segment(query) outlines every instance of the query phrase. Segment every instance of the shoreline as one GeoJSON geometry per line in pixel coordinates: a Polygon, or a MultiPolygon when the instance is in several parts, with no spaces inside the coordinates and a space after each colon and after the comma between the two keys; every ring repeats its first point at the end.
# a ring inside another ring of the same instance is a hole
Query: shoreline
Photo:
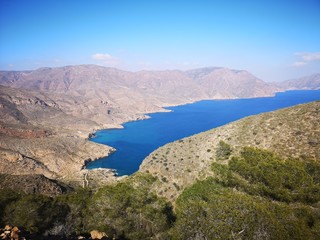
{"type": "Polygon", "coordinates": [[[158,106],[163,110],[159,111],[154,111],[143,113],[142,113],[141,117],[139,117],[135,119],[124,121],[118,124],[108,124],[112,126],[108,127],[103,127],[95,129],[94,129],[90,132],[89,133],[87,139],[91,140],[91,134],[94,138],[95,133],[98,131],[105,130],[120,129],[124,129],[124,124],[132,122],[146,120],[151,118],[148,114],[162,113],[165,112],[170,112],[174,111],[166,108],[188,105],[202,101],[212,101],[227,100],[246,99],[250,99],[274,97],[276,96],[276,94],[285,92],[290,91],[300,91],[298,90],[291,89],[289,90],[283,90],[277,91],[270,95],[253,97],[241,98],[213,98],[199,99],[195,99],[190,101],[174,104],[176,103],[166,105],[164,106],[158,106]]]}
{"type": "MultiPolygon", "coordinates": [[[[98,131],[106,130],[119,129],[119,130],[124,129],[124,125],[131,122],[146,120],[151,118],[148,114],[162,113],[167,112],[171,112],[174,110],[166,109],[172,107],[177,107],[192,104],[203,101],[213,101],[226,100],[247,99],[266,98],[270,98],[275,97],[278,93],[282,93],[287,91],[285,90],[282,91],[277,91],[270,95],[256,97],[242,98],[217,98],[211,99],[213,98],[205,99],[194,99],[186,102],[169,104],[164,106],[159,106],[161,109],[161,111],[157,111],[142,113],[142,115],[141,116],[131,120],[120,122],[122,123],[116,124],[110,124],[109,123],[110,127],[103,127],[95,129],[94,129],[90,132],[89,133],[86,139],[91,142],[95,143],[96,144],[100,144],[113,148],[114,150],[107,155],[90,161],[83,165],[84,169],[88,169],[86,167],[88,163],[93,162],[100,159],[109,157],[111,154],[117,151],[118,150],[106,144],[98,143],[90,140],[94,138],[95,138],[98,131]]],[[[103,169],[107,169],[114,170],[110,168],[105,168],[103,169]]],[[[97,168],[92,168],[94,169],[89,169],[87,170],[92,170],[97,168]]],[[[296,91],[294,90],[286,90],[289,91],[296,91]]]]}
{"type": "MultiPolygon", "coordinates": [[[[287,92],[296,91],[302,91],[300,90],[290,90],[286,91],[280,91],[276,92],[272,95],[264,96],[260,97],[242,98],[237,98],[219,99],[202,99],[198,101],[194,101],[190,103],[190,102],[182,104],[177,104],[179,105],[173,104],[170,106],[163,107],[164,109],[167,107],[171,107],[187,105],[192,104],[203,101],[209,101],[226,100],[230,100],[245,99],[249,99],[268,98],[273,98],[280,94],[287,92]]],[[[124,124],[131,122],[148,119],[153,116],[150,116],[147,118],[140,119],[128,121],[123,123],[124,124]]],[[[175,111],[170,109],[165,109],[169,111],[157,111],[153,113],[170,112],[175,111]]],[[[111,128],[109,129],[97,129],[95,132],[102,130],[110,130],[111,128]]],[[[89,140],[95,137],[95,133],[94,133],[89,140]]],[[[105,156],[102,158],[108,157],[111,155],[107,155],[109,156],[105,156]]],[[[305,91],[313,91],[311,90],[302,90],[305,91]]],[[[123,126],[122,128],[124,128],[123,126]]]]}

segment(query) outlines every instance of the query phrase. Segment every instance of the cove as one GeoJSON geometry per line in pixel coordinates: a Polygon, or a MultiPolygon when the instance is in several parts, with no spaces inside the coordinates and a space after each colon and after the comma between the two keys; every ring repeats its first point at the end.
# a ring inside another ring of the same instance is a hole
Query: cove
{"type": "Polygon", "coordinates": [[[143,159],[156,149],[167,143],[211,129],[248,116],[275,110],[282,108],[313,101],[320,100],[320,90],[300,90],[298,91],[289,91],[281,93],[277,93],[274,97],[244,99],[222,100],[207,100],[175,107],[167,107],[172,112],[165,112],[149,114],[150,119],[125,123],[123,129],[110,129],[97,131],[96,136],[90,141],[108,145],[114,147],[117,151],[109,156],[87,164],[87,169],[100,168],[108,168],[115,169],[119,175],[129,175],[137,171],[143,159]]]}

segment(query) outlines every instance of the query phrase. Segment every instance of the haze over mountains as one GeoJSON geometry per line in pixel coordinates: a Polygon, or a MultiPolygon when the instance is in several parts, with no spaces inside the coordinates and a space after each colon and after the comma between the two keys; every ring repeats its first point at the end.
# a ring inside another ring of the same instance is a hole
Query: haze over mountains
{"type": "Polygon", "coordinates": [[[277,84],[280,87],[288,90],[305,89],[310,89],[315,90],[320,89],[320,73],[316,73],[308,76],[296,79],[292,79],[281,82],[277,84]]]}
{"type": "MultiPolygon", "coordinates": [[[[121,127],[122,122],[146,118],[145,113],[164,111],[163,107],[188,103],[200,100],[209,99],[249,98],[271,96],[276,92],[285,90],[285,88],[266,83],[246,71],[233,70],[224,68],[204,68],[185,71],[174,70],[162,71],[150,71],[128,72],[117,69],[91,65],[80,65],[55,68],[42,68],[32,71],[0,71],[0,149],[2,164],[1,171],[11,174],[37,172],[53,178],[64,177],[80,170],[86,162],[107,155],[113,150],[109,147],[89,142],[85,140],[91,132],[103,128],[121,127]]],[[[304,79],[303,90],[312,84],[304,79]]],[[[298,89],[302,85],[296,84],[298,89]]]]}

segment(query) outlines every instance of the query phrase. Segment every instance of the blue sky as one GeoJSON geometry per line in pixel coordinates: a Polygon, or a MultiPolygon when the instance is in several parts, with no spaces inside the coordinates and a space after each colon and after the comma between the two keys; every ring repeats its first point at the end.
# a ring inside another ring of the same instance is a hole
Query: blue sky
{"type": "Polygon", "coordinates": [[[258,0],[252,1],[210,0],[169,0],[147,0],[79,0],[75,1],[67,0],[0,0],[0,70],[28,70],[46,66],[50,67],[80,64],[95,64],[133,71],[145,69],[154,70],[177,69],[183,70],[207,66],[213,66],[247,70],[266,81],[284,80],[320,72],[320,0],[258,0]]]}

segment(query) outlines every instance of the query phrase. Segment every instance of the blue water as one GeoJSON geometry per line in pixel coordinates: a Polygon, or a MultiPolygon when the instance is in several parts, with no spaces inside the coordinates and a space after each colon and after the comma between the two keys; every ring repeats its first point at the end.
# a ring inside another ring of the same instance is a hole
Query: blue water
{"type": "Polygon", "coordinates": [[[320,100],[320,90],[308,91],[288,91],[283,93],[279,93],[274,97],[247,99],[225,100],[208,100],[180,106],[176,107],[168,107],[172,112],[149,114],[151,118],[146,120],[131,122],[124,124],[124,129],[119,129],[101,130],[96,133],[96,137],[90,140],[95,142],[110,145],[118,150],[107,158],[103,158],[91,163],[87,166],[89,169],[96,168],[111,168],[116,170],[119,175],[129,175],[137,171],[143,159],[156,149],[164,144],[204,131],[220,126],[247,116],[291,106],[302,103],[320,100]]]}

